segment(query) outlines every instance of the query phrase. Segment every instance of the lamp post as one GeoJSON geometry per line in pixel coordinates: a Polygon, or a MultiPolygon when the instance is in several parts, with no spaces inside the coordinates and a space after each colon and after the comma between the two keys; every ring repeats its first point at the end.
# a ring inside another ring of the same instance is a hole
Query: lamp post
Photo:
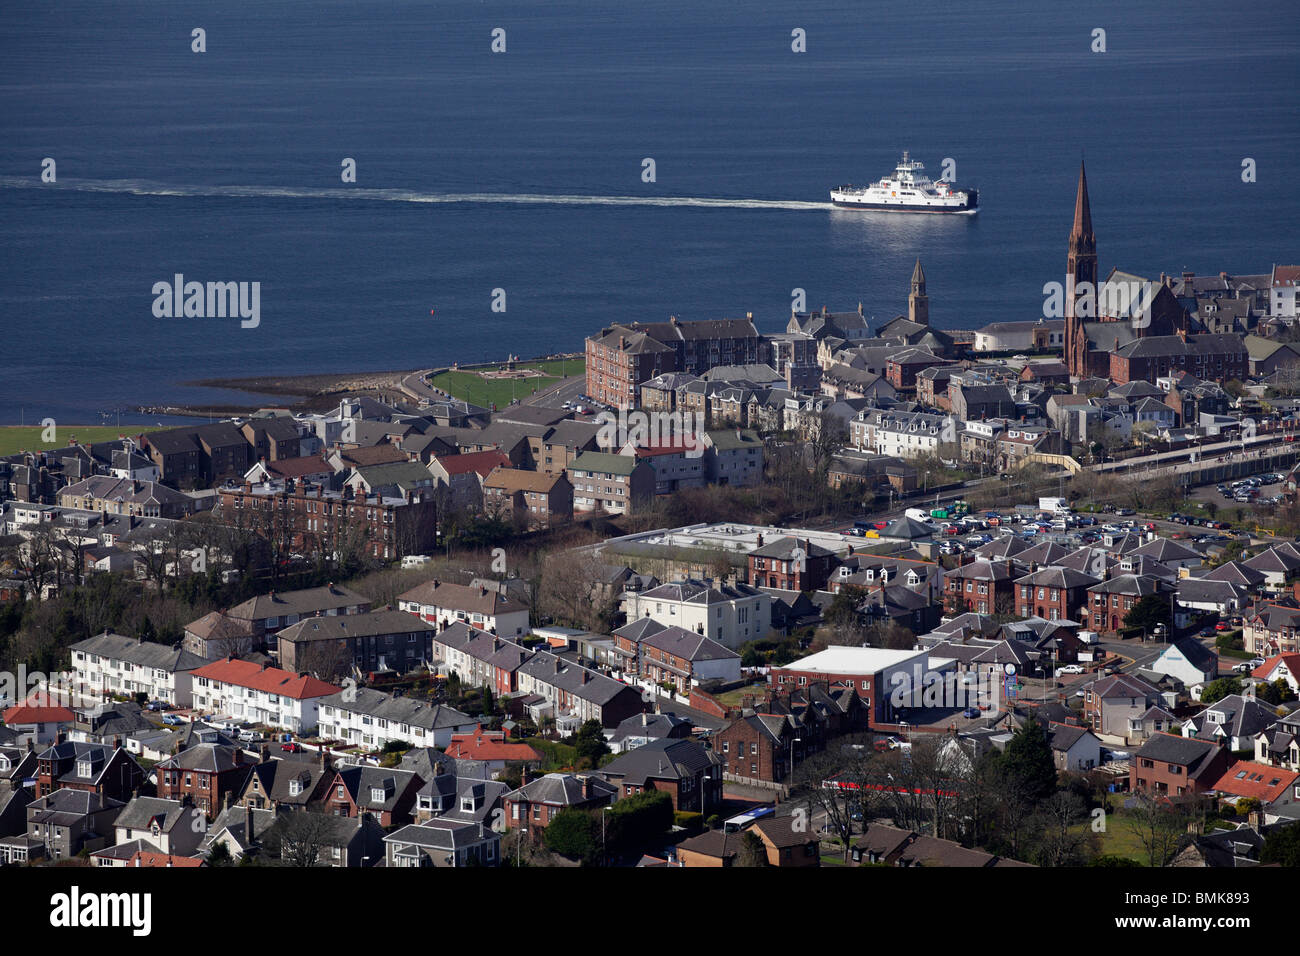
{"type": "Polygon", "coordinates": [[[608,867],[608,858],[606,840],[606,815],[612,808],[608,805],[602,808],[601,818],[602,826],[602,861],[604,866],[608,867]]]}

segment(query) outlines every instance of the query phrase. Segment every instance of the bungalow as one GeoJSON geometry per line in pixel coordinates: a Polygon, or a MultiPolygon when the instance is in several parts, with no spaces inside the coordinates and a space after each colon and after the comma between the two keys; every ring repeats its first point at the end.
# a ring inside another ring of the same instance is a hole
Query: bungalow
{"type": "Polygon", "coordinates": [[[1277,722],[1277,716],[1272,708],[1259,702],[1254,698],[1236,694],[1222,698],[1183,724],[1182,733],[1186,737],[1209,741],[1232,750],[1253,750],[1257,736],[1277,722]]]}
{"type": "Polygon", "coordinates": [[[616,786],[592,774],[550,773],[527,783],[504,796],[505,814],[511,828],[523,827],[531,831],[535,840],[556,815],[566,809],[591,810],[608,806],[616,800],[619,794],[616,786]]]}
{"type": "Polygon", "coordinates": [[[618,788],[622,797],[651,790],[665,791],[671,796],[674,810],[698,812],[708,815],[720,806],[722,797],[721,760],[715,752],[692,740],[680,739],[660,739],[621,755],[601,769],[601,775],[618,788]]]}

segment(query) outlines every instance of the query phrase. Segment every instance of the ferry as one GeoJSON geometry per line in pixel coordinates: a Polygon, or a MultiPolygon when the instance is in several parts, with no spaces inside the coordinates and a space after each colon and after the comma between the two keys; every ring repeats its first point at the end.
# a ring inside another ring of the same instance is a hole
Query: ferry
{"type": "Polygon", "coordinates": [[[907,151],[891,176],[887,176],[866,187],[846,185],[831,189],[830,196],[834,206],[844,208],[906,212],[972,214],[978,212],[978,191],[973,189],[958,190],[953,183],[944,181],[934,182],[924,172],[924,164],[911,160],[907,151]]]}

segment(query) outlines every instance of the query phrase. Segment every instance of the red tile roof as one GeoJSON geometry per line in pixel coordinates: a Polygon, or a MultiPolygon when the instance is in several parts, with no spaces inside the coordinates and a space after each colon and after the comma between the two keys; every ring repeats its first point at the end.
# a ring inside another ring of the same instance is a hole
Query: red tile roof
{"type": "Polygon", "coordinates": [[[1216,791],[1238,797],[1255,797],[1265,804],[1271,803],[1287,792],[1300,778],[1300,774],[1261,763],[1242,760],[1232,765],[1212,787],[1216,791]]]}
{"type": "Polygon", "coordinates": [[[509,458],[499,451],[483,451],[455,455],[437,456],[433,459],[450,475],[466,474],[472,471],[485,478],[497,466],[509,468],[512,464],[509,458]]]}
{"type": "Polygon", "coordinates": [[[536,761],[541,759],[540,755],[530,747],[524,744],[510,744],[504,742],[504,731],[483,731],[480,725],[473,733],[452,735],[450,743],[446,750],[447,755],[455,758],[485,761],[503,760],[508,761],[536,761]]]}
{"type": "Polygon", "coordinates": [[[3,713],[3,722],[7,725],[17,725],[43,723],[71,722],[75,720],[75,716],[71,710],[65,707],[53,706],[40,706],[21,704],[10,708],[3,713]]]}
{"type": "Polygon", "coordinates": [[[1289,653],[1276,655],[1266,660],[1264,664],[1256,668],[1251,672],[1251,676],[1257,679],[1266,680],[1271,679],[1267,676],[1281,663],[1285,664],[1290,674],[1296,679],[1300,679],[1300,653],[1289,653]]]}
{"type": "Polygon", "coordinates": [[[298,700],[327,696],[338,693],[342,688],[315,678],[248,661],[226,659],[209,664],[192,672],[192,676],[254,689],[298,700]]]}
{"type": "Polygon", "coordinates": [[[158,852],[138,851],[130,859],[127,866],[138,867],[182,867],[186,868],[201,867],[205,864],[201,859],[177,856],[158,852]]]}

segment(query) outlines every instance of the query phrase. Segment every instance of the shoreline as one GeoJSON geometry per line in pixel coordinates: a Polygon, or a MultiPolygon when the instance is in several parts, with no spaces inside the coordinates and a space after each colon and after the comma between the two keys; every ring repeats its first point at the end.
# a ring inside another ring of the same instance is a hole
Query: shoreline
{"type": "MultiPolygon", "coordinates": [[[[415,402],[414,396],[403,388],[404,381],[414,375],[435,375],[444,371],[469,371],[501,368],[510,363],[508,359],[426,368],[362,372],[287,374],[202,379],[182,382],[182,386],[218,389],[285,398],[280,404],[264,403],[244,405],[233,403],[187,403],[172,405],[137,406],[135,410],[143,414],[191,417],[245,417],[265,407],[285,407],[292,413],[321,412],[335,406],[339,400],[350,395],[365,394],[387,401],[415,402]]],[[[552,354],[514,361],[516,365],[538,362],[582,358],[583,352],[552,354]]]]}

